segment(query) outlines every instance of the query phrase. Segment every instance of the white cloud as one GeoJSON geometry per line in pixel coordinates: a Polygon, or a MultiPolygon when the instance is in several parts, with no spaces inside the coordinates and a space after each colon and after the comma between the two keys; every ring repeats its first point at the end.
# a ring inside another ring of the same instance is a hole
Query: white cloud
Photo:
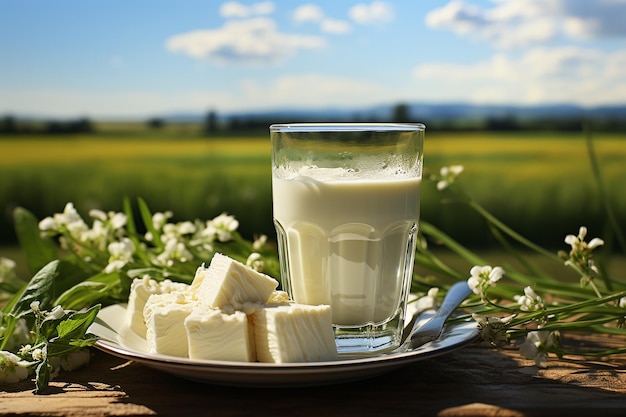
{"type": "Polygon", "coordinates": [[[394,12],[392,8],[388,3],[380,1],[374,1],[370,4],[362,3],[352,6],[349,10],[349,17],[357,23],[366,25],[369,24],[387,24],[394,20],[394,12]]]}
{"type": "Polygon", "coordinates": [[[306,4],[296,8],[293,14],[293,20],[298,23],[304,23],[309,22],[318,24],[321,32],[335,35],[340,34],[346,34],[352,32],[352,26],[348,21],[327,17],[319,6],[312,4],[306,4]]]}
{"type": "Polygon", "coordinates": [[[268,18],[260,17],[243,20],[235,20],[226,22],[223,27],[216,29],[198,30],[173,36],[166,41],[166,48],[172,52],[179,52],[195,58],[206,58],[223,63],[264,64],[270,64],[279,62],[301,50],[319,48],[325,45],[325,41],[322,37],[282,33],[277,30],[275,22],[268,18]]]}
{"type": "Polygon", "coordinates": [[[329,18],[326,18],[321,21],[320,25],[320,29],[323,33],[336,34],[346,34],[352,32],[352,27],[348,21],[329,18]]]}
{"type": "Polygon", "coordinates": [[[324,13],[321,8],[317,5],[313,4],[306,4],[296,8],[293,14],[293,19],[297,22],[320,22],[324,17],[324,13]]]}
{"type": "Polygon", "coordinates": [[[582,36],[586,38],[593,37],[622,37],[626,36],[626,1],[622,0],[597,0],[593,1],[587,0],[552,0],[556,1],[559,13],[566,18],[566,26],[565,31],[571,36],[582,36]]]}
{"type": "Polygon", "coordinates": [[[430,89],[431,96],[437,94],[441,100],[453,100],[466,99],[472,102],[533,104],[544,103],[574,103],[586,106],[623,103],[623,99],[626,95],[626,74],[623,70],[626,66],[626,50],[611,52],[569,46],[554,48],[534,48],[515,58],[503,53],[496,54],[491,59],[467,65],[439,63],[423,64],[416,67],[413,73],[416,81],[430,89]]]}
{"type": "Polygon", "coordinates": [[[505,48],[530,45],[548,41],[561,37],[568,39],[575,39],[626,35],[626,1],[620,0],[493,0],[493,7],[483,8],[464,0],[453,0],[445,5],[428,13],[426,17],[426,25],[432,28],[448,29],[462,36],[467,36],[483,39],[499,47],[505,48]]]}
{"type": "Polygon", "coordinates": [[[220,16],[227,18],[246,18],[257,15],[267,15],[273,13],[274,9],[274,4],[270,1],[266,1],[257,3],[247,6],[235,1],[229,1],[222,4],[220,8],[220,16]]]}
{"type": "Polygon", "coordinates": [[[450,29],[455,32],[462,35],[471,33],[486,23],[481,11],[477,6],[467,4],[461,0],[453,0],[442,8],[436,9],[428,13],[425,19],[427,26],[434,28],[443,28],[450,29]]]}

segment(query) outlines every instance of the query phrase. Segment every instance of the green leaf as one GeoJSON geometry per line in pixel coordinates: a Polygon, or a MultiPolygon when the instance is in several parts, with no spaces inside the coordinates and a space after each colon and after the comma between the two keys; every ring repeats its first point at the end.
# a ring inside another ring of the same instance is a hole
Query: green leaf
{"type": "Polygon", "coordinates": [[[5,349],[11,338],[16,327],[18,319],[14,316],[8,314],[3,316],[0,320],[0,324],[4,328],[2,332],[0,332],[0,350],[5,350],[5,349]]]}
{"type": "Polygon", "coordinates": [[[18,318],[23,316],[31,311],[30,305],[34,301],[39,301],[41,310],[47,310],[51,308],[54,297],[54,290],[55,280],[59,274],[59,270],[60,260],[54,260],[39,270],[20,294],[16,294],[17,299],[12,308],[10,313],[18,318]]]}
{"type": "Polygon", "coordinates": [[[49,310],[56,305],[54,301],[58,293],[61,293],[88,278],[87,274],[79,267],[69,262],[62,260],[54,260],[39,270],[20,293],[16,294],[9,302],[11,309],[7,311],[16,316],[20,317],[30,312],[30,304],[34,301],[40,301],[40,310],[49,310]]]}
{"type": "Polygon", "coordinates": [[[47,264],[58,257],[56,246],[52,240],[48,238],[42,238],[40,232],[38,219],[29,211],[18,206],[13,213],[16,234],[20,245],[25,255],[27,264],[29,269],[32,273],[39,270],[47,264]]]}
{"type": "Polygon", "coordinates": [[[61,305],[65,309],[81,309],[98,303],[109,297],[107,290],[110,286],[105,283],[89,281],[85,281],[77,284],[64,292],[55,300],[55,304],[61,305]]]}
{"type": "Polygon", "coordinates": [[[164,245],[160,238],[160,233],[154,226],[152,219],[152,214],[147,204],[143,199],[139,198],[138,201],[138,205],[141,217],[144,224],[148,232],[150,232],[153,238],[152,240],[153,244],[162,249],[164,245]]]}
{"type": "Polygon", "coordinates": [[[79,339],[61,340],[56,339],[52,340],[48,343],[48,357],[62,357],[74,352],[80,351],[81,349],[92,346],[100,339],[90,334],[88,337],[84,337],[79,339]]]}
{"type": "Polygon", "coordinates": [[[70,314],[70,316],[57,325],[58,339],[81,339],[86,335],[87,330],[95,320],[101,306],[98,304],[84,311],[80,311],[70,314]]]}
{"type": "Polygon", "coordinates": [[[64,259],[59,262],[59,274],[55,283],[55,291],[54,295],[55,297],[76,285],[90,278],[90,272],[86,271],[80,266],[69,260],[64,259]]]}
{"type": "Polygon", "coordinates": [[[35,394],[43,394],[47,390],[50,378],[50,369],[47,357],[36,367],[36,388],[34,391],[35,394]]]}
{"type": "MultiPolygon", "coordinates": [[[[136,248],[141,248],[142,244],[139,238],[139,234],[135,223],[134,216],[131,204],[128,198],[125,198],[123,202],[124,212],[128,221],[126,226],[128,234],[128,238],[132,241],[136,248]]],[[[150,263],[150,259],[147,253],[143,250],[139,250],[135,253],[142,261],[148,264],[150,263]]],[[[150,224],[152,224],[151,215],[150,217],[150,224]]]]}

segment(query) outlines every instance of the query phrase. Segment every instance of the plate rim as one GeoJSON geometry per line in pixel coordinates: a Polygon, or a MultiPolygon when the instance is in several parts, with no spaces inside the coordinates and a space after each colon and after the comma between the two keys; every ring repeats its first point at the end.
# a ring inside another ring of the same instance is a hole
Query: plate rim
{"type": "Polygon", "coordinates": [[[202,360],[143,352],[123,344],[122,330],[130,331],[127,327],[124,314],[118,314],[114,324],[102,317],[116,309],[122,309],[125,314],[125,302],[104,307],[98,314],[95,322],[89,327],[88,332],[100,338],[95,342],[94,347],[106,353],[168,372],[180,375],[180,372],[208,373],[196,378],[187,377],[205,382],[222,383],[220,375],[244,375],[274,379],[278,376],[297,374],[301,376],[326,374],[333,375],[347,370],[354,372],[370,372],[371,376],[411,363],[436,357],[462,348],[477,340],[480,334],[478,323],[470,320],[446,326],[444,334],[459,331],[461,339],[455,343],[445,345],[446,338],[431,342],[411,351],[406,352],[384,353],[336,359],[332,361],[310,362],[275,363],[202,360]],[[102,336],[99,326],[108,328],[115,334],[118,340],[111,340],[102,336]],[[444,344],[437,348],[437,342],[444,344]]]}

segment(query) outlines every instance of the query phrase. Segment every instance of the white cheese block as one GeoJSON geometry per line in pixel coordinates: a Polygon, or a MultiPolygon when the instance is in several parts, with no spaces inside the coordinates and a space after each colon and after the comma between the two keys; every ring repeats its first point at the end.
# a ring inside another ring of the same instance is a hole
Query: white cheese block
{"type": "Polygon", "coordinates": [[[131,284],[130,291],[126,313],[126,318],[128,326],[137,334],[145,338],[146,334],[146,326],[143,315],[143,312],[146,302],[151,295],[156,294],[175,292],[180,292],[188,290],[190,286],[183,283],[177,283],[167,280],[159,282],[146,276],[142,278],[135,278],[131,284]]]}
{"type": "Polygon", "coordinates": [[[188,341],[188,356],[192,359],[216,360],[250,362],[256,362],[255,345],[253,331],[253,327],[248,325],[248,320],[246,314],[240,311],[234,311],[228,314],[222,310],[209,308],[202,306],[197,306],[185,320],[184,325],[186,329],[188,341]]]}
{"type": "Polygon", "coordinates": [[[166,293],[164,294],[155,294],[150,296],[147,301],[144,310],[144,318],[147,328],[146,335],[146,339],[148,343],[148,352],[152,354],[161,354],[182,357],[187,357],[188,353],[187,333],[184,325],[184,321],[197,304],[191,301],[184,293],[166,293]]]}
{"type": "Polygon", "coordinates": [[[332,324],[330,306],[326,305],[315,306],[299,304],[292,304],[288,306],[278,306],[259,309],[252,314],[256,344],[257,360],[261,362],[279,363],[296,362],[308,362],[334,360],[337,356],[337,352],[332,324]]]}
{"type": "Polygon", "coordinates": [[[249,267],[227,256],[217,253],[213,258],[209,267],[204,270],[197,271],[192,288],[199,302],[215,308],[231,307],[235,309],[240,309],[247,303],[256,303],[265,304],[279,284],[276,280],[249,267]],[[194,282],[198,279],[199,283],[194,282]]]}

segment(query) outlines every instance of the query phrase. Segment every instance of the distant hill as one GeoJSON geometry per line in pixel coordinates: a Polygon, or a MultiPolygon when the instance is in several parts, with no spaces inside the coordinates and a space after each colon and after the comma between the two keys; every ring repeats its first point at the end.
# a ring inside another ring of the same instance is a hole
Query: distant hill
{"type": "MultiPolygon", "coordinates": [[[[406,104],[409,116],[415,121],[438,120],[479,120],[503,118],[514,118],[520,120],[547,119],[586,118],[595,119],[626,119],[626,105],[604,106],[589,108],[573,105],[548,105],[526,106],[504,105],[477,105],[460,103],[442,104],[414,103],[402,103],[406,104]]],[[[391,118],[398,103],[394,104],[355,108],[284,109],[278,109],[263,111],[249,111],[217,113],[217,117],[221,120],[231,120],[235,119],[246,120],[273,120],[277,122],[290,121],[334,121],[339,120],[386,121],[391,118]]],[[[205,119],[206,114],[188,113],[179,113],[160,116],[169,121],[200,121],[205,119]]]]}

